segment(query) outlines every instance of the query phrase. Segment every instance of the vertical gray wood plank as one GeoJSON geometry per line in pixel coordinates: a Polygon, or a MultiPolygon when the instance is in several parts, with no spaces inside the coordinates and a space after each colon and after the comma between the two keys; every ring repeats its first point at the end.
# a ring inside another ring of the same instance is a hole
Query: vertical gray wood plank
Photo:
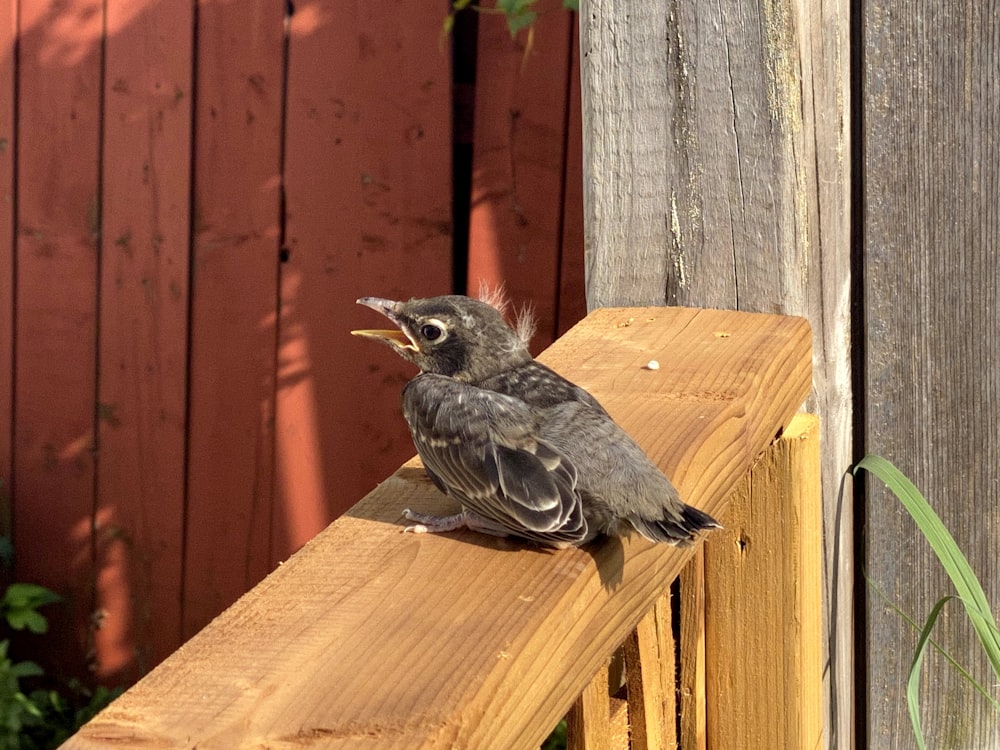
{"type": "Polygon", "coordinates": [[[807,407],[823,417],[825,560],[830,651],[826,690],[829,707],[828,740],[844,748],[851,743],[853,534],[852,504],[838,503],[842,476],[851,461],[850,266],[849,16],[847,0],[766,0],[760,3],[633,0],[583,0],[580,13],[584,143],[584,197],[588,306],[678,304],[807,315],[814,329],[814,392],[807,407]]]}
{"type": "MultiPolygon", "coordinates": [[[[911,478],[936,509],[974,566],[995,609],[1000,603],[1000,333],[1000,11],[994,2],[931,2],[927,0],[873,0],[864,5],[864,275],[867,403],[864,416],[867,450],[886,456],[911,478]]],[[[892,602],[921,622],[939,598],[954,591],[929,548],[899,504],[876,482],[868,483],[865,570],[892,602]]],[[[917,635],[871,588],[867,606],[869,743],[874,748],[915,748],[905,702],[905,683],[917,635]]],[[[928,655],[924,668],[921,707],[929,748],[1000,748],[1000,718],[937,653],[928,655]]],[[[958,602],[951,602],[935,634],[940,642],[999,698],[1000,693],[958,602]]]]}

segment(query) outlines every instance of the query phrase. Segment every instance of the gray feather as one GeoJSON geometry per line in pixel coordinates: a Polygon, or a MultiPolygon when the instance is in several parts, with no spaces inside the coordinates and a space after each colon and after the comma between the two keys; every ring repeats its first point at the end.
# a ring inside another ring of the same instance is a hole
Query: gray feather
{"type": "Polygon", "coordinates": [[[532,409],[518,399],[457,382],[443,376],[423,373],[406,385],[403,397],[403,410],[419,453],[431,477],[466,508],[519,536],[542,541],[553,540],[566,543],[579,543],[587,534],[579,493],[575,489],[576,471],[564,457],[537,439],[538,423],[532,409]]]}

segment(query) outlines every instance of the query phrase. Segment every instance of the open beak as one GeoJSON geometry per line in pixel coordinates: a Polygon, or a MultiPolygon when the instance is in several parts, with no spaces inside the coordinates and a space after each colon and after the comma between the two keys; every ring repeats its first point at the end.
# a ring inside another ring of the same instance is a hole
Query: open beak
{"type": "Polygon", "coordinates": [[[386,299],[374,297],[364,297],[357,300],[357,303],[366,306],[383,314],[400,328],[394,329],[371,329],[351,330],[352,335],[378,340],[398,348],[405,348],[415,351],[419,351],[417,345],[408,335],[398,313],[401,303],[386,299]]]}

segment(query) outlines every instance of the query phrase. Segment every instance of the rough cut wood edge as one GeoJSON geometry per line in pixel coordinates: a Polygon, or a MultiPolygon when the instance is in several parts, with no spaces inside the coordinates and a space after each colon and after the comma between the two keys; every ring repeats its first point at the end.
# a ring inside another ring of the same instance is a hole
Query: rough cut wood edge
{"type": "MultiPolygon", "coordinates": [[[[69,740],[67,748],[94,748],[116,742],[135,747],[224,747],[253,746],[533,748],[539,744],[698,547],[678,549],[633,538],[556,552],[527,548],[510,541],[467,533],[427,536],[400,534],[399,510],[410,506],[433,512],[449,508],[414,460],[408,463],[69,740]]],[[[596,310],[549,349],[543,360],[593,391],[675,481],[688,501],[720,517],[733,488],[796,411],[810,388],[810,329],[803,319],[710,310],[648,308],[596,310]],[[663,363],[658,371],[643,368],[653,358],[663,363]]]]}
{"type": "Polygon", "coordinates": [[[699,549],[680,574],[680,638],[679,661],[680,746],[686,750],[707,750],[706,652],[705,587],[704,550],[699,549]]]}
{"type": "Polygon", "coordinates": [[[609,673],[607,662],[600,669],[575,702],[567,715],[567,750],[615,750],[617,746],[612,743],[610,716],[609,673]]]}
{"type": "Polygon", "coordinates": [[[708,747],[726,747],[734,736],[741,736],[745,747],[819,749],[823,743],[822,638],[822,525],[820,472],[819,421],[814,415],[799,414],[735,492],[724,520],[726,527],[706,550],[706,588],[707,700],[709,704],[708,747]]]}
{"type": "Polygon", "coordinates": [[[677,747],[676,666],[672,628],[670,594],[669,589],[643,617],[625,643],[630,734],[632,750],[665,750],[677,747]]]}

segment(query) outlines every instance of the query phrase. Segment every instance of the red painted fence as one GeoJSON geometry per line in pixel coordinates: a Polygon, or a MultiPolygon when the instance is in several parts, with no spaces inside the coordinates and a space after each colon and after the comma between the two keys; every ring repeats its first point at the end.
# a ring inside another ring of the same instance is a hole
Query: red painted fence
{"type": "Polygon", "coordinates": [[[502,18],[485,14],[470,26],[477,42],[471,197],[453,196],[454,108],[452,57],[440,31],[447,4],[296,1],[289,16],[286,0],[0,0],[0,464],[4,525],[15,541],[18,578],[46,584],[67,597],[53,624],[62,645],[50,666],[72,674],[90,667],[104,682],[128,683],[157,663],[414,452],[398,410],[399,390],[411,372],[391,354],[351,338],[349,329],[374,323],[353,301],[364,294],[402,297],[452,292],[458,212],[469,201],[468,285],[505,282],[516,304],[532,301],[540,314],[539,349],[584,314],[579,111],[575,19],[552,2],[538,20],[532,48],[510,38],[502,18]]]}

